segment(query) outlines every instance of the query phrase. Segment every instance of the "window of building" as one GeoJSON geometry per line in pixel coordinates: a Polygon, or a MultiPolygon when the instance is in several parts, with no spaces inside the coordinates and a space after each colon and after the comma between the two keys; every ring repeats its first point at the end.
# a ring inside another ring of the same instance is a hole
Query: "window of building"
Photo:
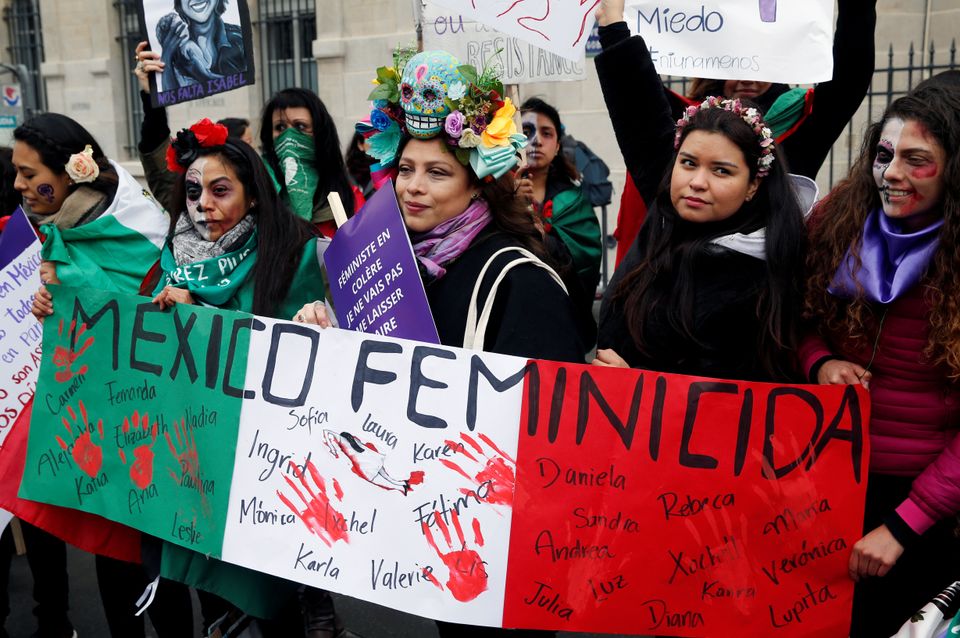
{"type": "Polygon", "coordinates": [[[116,38],[120,44],[122,55],[121,59],[124,67],[123,79],[125,90],[127,113],[125,141],[123,147],[129,160],[137,157],[137,145],[139,138],[139,128],[143,118],[143,108],[139,94],[140,90],[138,81],[133,72],[136,47],[139,42],[145,40],[145,29],[142,25],[138,9],[139,0],[115,0],[114,4],[118,10],[119,24],[119,34],[116,38]]]}
{"type": "Polygon", "coordinates": [[[41,65],[44,60],[44,53],[39,0],[12,0],[3,12],[3,18],[7,24],[10,44],[9,49],[10,59],[14,65],[22,65],[26,68],[29,79],[29,86],[20,89],[25,96],[26,116],[32,115],[30,109],[35,105],[35,110],[42,111],[46,109],[46,97],[45,84],[40,72],[41,65]]]}
{"type": "Polygon", "coordinates": [[[316,37],[316,17],[315,0],[259,0],[258,5],[258,19],[260,39],[262,82],[265,100],[281,89],[292,87],[302,87],[317,92],[317,71],[316,62],[312,55],[312,43],[316,37]]]}

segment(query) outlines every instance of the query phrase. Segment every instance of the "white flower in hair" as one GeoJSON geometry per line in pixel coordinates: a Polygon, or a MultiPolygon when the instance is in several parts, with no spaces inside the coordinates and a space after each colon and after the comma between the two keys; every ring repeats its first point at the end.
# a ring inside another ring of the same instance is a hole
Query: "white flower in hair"
{"type": "Polygon", "coordinates": [[[88,143],[82,152],[72,154],[65,166],[65,171],[74,183],[89,183],[94,181],[99,177],[100,171],[99,167],[96,161],[93,157],[93,148],[88,143]]]}

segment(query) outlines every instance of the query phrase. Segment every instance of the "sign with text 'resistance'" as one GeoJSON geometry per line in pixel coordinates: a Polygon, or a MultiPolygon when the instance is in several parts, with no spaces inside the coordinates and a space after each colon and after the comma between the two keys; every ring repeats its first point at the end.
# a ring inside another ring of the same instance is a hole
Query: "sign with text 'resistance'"
{"type": "MultiPolygon", "coordinates": [[[[130,466],[106,459],[132,455],[123,436],[101,437],[92,420],[104,418],[103,432],[123,432],[123,420],[140,399],[114,393],[115,406],[106,406],[103,389],[110,356],[90,357],[102,337],[109,345],[111,301],[116,304],[123,375],[151,374],[130,365],[132,361],[156,361],[161,367],[147,382],[165,387],[165,402],[155,407],[168,425],[195,403],[213,404],[207,392],[225,394],[226,385],[205,383],[211,338],[194,344],[184,333],[187,316],[147,311],[133,298],[59,289],[54,308],[68,316],[78,304],[94,344],[66,343],[74,375],[88,365],[76,387],[50,385],[70,407],[83,402],[86,412],[48,414],[33,432],[24,488],[32,497],[85,509],[253,569],[433,618],[478,625],[684,636],[844,636],[848,630],[853,587],[845,569],[851,546],[860,536],[866,483],[868,396],[860,387],[775,385],[537,361],[216,311],[193,320],[199,328],[219,317],[224,339],[241,320],[247,340],[237,341],[229,384],[242,408],[195,432],[203,482],[217,489],[198,542],[169,530],[172,517],[183,510],[204,512],[197,489],[176,490],[183,481],[178,458],[160,433],[154,482],[167,491],[167,510],[128,512],[130,466]],[[74,480],[87,481],[90,457],[67,444],[64,423],[101,446],[104,470],[94,476],[94,494],[77,496],[74,480]],[[35,471],[43,453],[60,451],[56,437],[62,437],[75,466],[61,465],[57,481],[35,471]],[[200,374],[186,392],[171,389],[166,379],[189,380],[183,369],[190,354],[200,374]],[[151,335],[167,335],[166,350],[151,335]]],[[[44,398],[47,375],[62,370],[45,360],[39,397],[44,398]]],[[[59,331],[48,326],[49,347],[61,342],[59,331]]]]}

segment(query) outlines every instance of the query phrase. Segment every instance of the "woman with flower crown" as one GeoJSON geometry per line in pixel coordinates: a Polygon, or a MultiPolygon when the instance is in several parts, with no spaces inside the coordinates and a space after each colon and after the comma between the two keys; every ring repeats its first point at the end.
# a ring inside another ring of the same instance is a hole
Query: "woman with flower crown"
{"type": "MultiPolygon", "coordinates": [[[[177,202],[153,287],[154,300],[161,308],[192,303],[287,319],[308,300],[323,299],[323,287],[314,232],[306,221],[290,213],[280,198],[261,159],[249,145],[236,138],[229,138],[225,127],[205,119],[179,132],[167,150],[168,169],[178,176],[172,201],[177,202]]],[[[246,614],[262,620],[259,627],[268,635],[284,636],[302,633],[296,584],[209,558],[165,541],[160,552],[159,568],[161,576],[182,582],[214,595],[200,598],[204,619],[207,628],[225,614],[227,627],[246,614]]],[[[332,621],[332,602],[326,597],[330,612],[332,621]]]]}
{"type": "MultiPolygon", "coordinates": [[[[13,160],[18,173],[13,187],[23,196],[23,208],[43,236],[41,281],[136,295],[143,277],[158,259],[170,217],[124,168],[110,161],[90,133],[77,122],[61,114],[47,113],[33,117],[15,130],[13,160]]],[[[129,610],[137,596],[132,592],[148,583],[139,560],[139,533],[123,526],[71,510],[31,504],[15,499],[16,485],[11,496],[4,491],[0,504],[23,518],[81,548],[96,553],[97,578],[109,626],[115,635],[143,636],[143,618],[135,618],[129,610]]],[[[66,608],[65,555],[62,543],[36,551],[36,560],[60,562],[59,572],[64,580],[61,588],[38,584],[38,591],[45,590],[44,601],[39,600],[41,636],[69,636],[66,608]],[[50,605],[62,604],[64,608],[50,618],[50,605]]],[[[161,636],[178,636],[189,630],[190,600],[187,588],[169,585],[151,616],[161,636]]],[[[33,313],[40,319],[53,312],[53,298],[43,285],[35,295],[33,313]]],[[[3,454],[11,454],[27,431],[17,426],[4,443],[3,454]]]]}
{"type": "Polygon", "coordinates": [[[805,314],[814,329],[802,340],[798,356],[809,381],[826,384],[862,384],[871,394],[869,475],[862,537],[852,548],[847,569],[855,584],[851,637],[893,636],[923,605],[960,575],[960,551],[955,532],[960,511],[960,438],[957,433],[960,398],[960,180],[960,91],[941,82],[930,82],[892,103],[865,135],[862,150],[850,173],[818,207],[812,218],[805,314]]]}
{"type": "MultiPolygon", "coordinates": [[[[378,86],[369,96],[375,101],[369,124],[358,125],[358,130],[368,135],[371,156],[379,162],[370,169],[375,173],[395,171],[397,197],[416,254],[441,343],[519,356],[564,361],[583,361],[570,299],[549,263],[541,233],[521,198],[515,196],[516,186],[513,171],[519,163],[518,150],[527,143],[513,119],[516,110],[491,70],[477,71],[443,51],[426,51],[406,59],[399,53],[394,66],[377,69],[378,86]]],[[[322,308],[308,304],[296,319],[329,326],[322,308]]]]}
{"type": "Polygon", "coordinates": [[[596,365],[643,367],[667,372],[749,380],[787,380],[795,378],[790,353],[797,340],[801,302],[800,281],[805,243],[803,212],[771,134],[756,109],[737,101],[708,98],[700,106],[690,107],[675,127],[646,43],[639,36],[631,37],[623,16],[624,0],[603,0],[597,13],[603,52],[596,60],[598,75],[620,148],[631,176],[650,205],[650,212],[633,247],[613,276],[602,303],[596,365]],[[636,69],[628,77],[622,69],[636,69]]]}

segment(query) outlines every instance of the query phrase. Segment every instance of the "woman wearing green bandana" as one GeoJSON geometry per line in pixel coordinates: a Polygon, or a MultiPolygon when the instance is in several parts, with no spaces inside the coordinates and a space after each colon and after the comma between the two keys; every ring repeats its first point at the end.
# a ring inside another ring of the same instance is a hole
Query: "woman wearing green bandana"
{"type": "MultiPolygon", "coordinates": [[[[180,131],[169,149],[167,164],[180,174],[174,189],[176,202],[181,202],[172,216],[170,234],[161,256],[159,278],[154,288],[155,302],[163,308],[179,303],[193,303],[281,318],[291,317],[305,302],[324,298],[315,238],[308,222],[288,213],[255,150],[238,139],[228,138],[226,128],[204,119],[187,130],[180,131]]],[[[264,619],[283,618],[265,624],[269,635],[288,635],[301,625],[297,614],[282,614],[289,606],[296,609],[298,584],[215,560],[163,541],[160,562],[160,574],[220,597],[248,615],[264,619]],[[276,627],[284,621],[291,627],[276,627]]],[[[222,601],[206,596],[201,598],[205,622],[209,623],[230,608],[222,601]]]]}
{"type": "Polygon", "coordinates": [[[327,202],[327,195],[332,192],[338,193],[348,215],[353,213],[354,200],[334,123],[323,103],[312,91],[300,88],[289,88],[279,92],[264,106],[260,130],[260,136],[263,158],[281,198],[297,216],[313,224],[324,236],[331,237],[337,228],[327,202]]]}

